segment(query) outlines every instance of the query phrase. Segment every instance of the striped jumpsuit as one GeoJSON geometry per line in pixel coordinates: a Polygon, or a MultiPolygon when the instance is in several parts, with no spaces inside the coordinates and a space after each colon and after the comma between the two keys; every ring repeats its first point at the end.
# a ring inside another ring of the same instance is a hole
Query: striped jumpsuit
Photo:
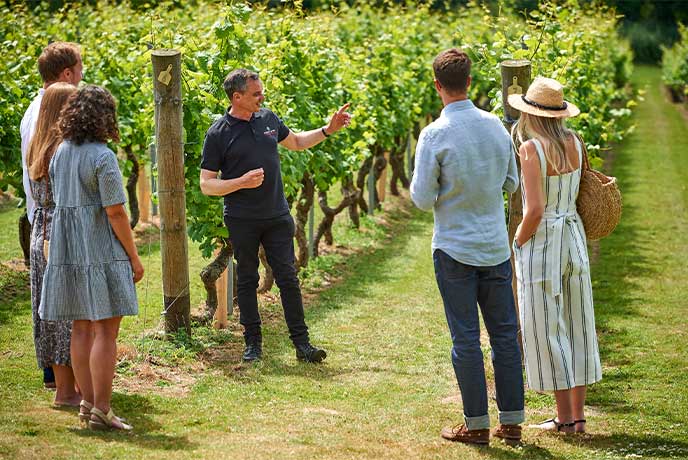
{"type": "MultiPolygon", "coordinates": [[[[534,236],[519,248],[514,245],[518,297],[527,382],[530,388],[538,391],[551,390],[564,390],[579,386],[591,384],[601,379],[601,370],[595,324],[589,262],[584,227],[575,207],[579,188],[581,169],[557,176],[547,176],[544,151],[538,139],[533,139],[540,162],[546,201],[543,217],[534,236]]],[[[576,138],[580,166],[582,157],[581,146],[576,138]]]]}

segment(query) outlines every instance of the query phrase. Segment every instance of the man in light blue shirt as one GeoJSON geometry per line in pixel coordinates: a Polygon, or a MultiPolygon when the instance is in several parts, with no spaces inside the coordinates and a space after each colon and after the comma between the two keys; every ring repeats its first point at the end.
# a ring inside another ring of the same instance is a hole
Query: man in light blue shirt
{"type": "Polygon", "coordinates": [[[439,54],[433,64],[435,87],[445,106],[440,117],[421,132],[417,146],[415,169],[411,187],[411,199],[421,210],[433,209],[435,222],[432,246],[436,276],[453,342],[452,359],[463,402],[465,423],[442,429],[442,436],[449,440],[475,444],[488,444],[490,439],[487,390],[483,359],[480,343],[479,306],[490,338],[500,424],[491,434],[513,444],[521,439],[521,424],[524,420],[524,401],[520,351],[517,338],[518,324],[511,285],[512,271],[504,207],[503,192],[513,193],[518,187],[518,175],[514,151],[509,134],[496,116],[475,107],[467,97],[471,62],[466,53],[457,49],[449,49],[439,54]]]}

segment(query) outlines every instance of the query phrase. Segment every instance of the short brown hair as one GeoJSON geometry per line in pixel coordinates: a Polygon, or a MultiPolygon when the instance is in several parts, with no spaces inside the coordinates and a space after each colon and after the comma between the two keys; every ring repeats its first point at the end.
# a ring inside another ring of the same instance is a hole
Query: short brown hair
{"type": "Polygon", "coordinates": [[[114,99],[107,89],[94,85],[86,85],[71,96],[61,114],[59,126],[63,139],[71,141],[78,145],[88,142],[100,142],[105,143],[109,140],[119,141],[119,133],[116,115],[116,104],[114,99]]]}
{"type": "Polygon", "coordinates": [[[433,63],[434,74],[439,83],[450,92],[466,93],[471,67],[471,61],[468,55],[462,50],[455,48],[451,48],[440,53],[435,59],[433,63]]]}
{"type": "Polygon", "coordinates": [[[230,101],[232,100],[234,92],[244,93],[247,88],[248,80],[252,80],[256,81],[259,80],[259,75],[255,72],[241,68],[240,69],[236,69],[230,72],[224,80],[223,87],[230,101]]]}
{"type": "Polygon", "coordinates": [[[64,70],[77,65],[80,53],[80,49],[77,44],[69,42],[53,42],[44,49],[38,59],[38,66],[39,72],[44,82],[54,82],[58,80],[60,75],[64,70]]]}

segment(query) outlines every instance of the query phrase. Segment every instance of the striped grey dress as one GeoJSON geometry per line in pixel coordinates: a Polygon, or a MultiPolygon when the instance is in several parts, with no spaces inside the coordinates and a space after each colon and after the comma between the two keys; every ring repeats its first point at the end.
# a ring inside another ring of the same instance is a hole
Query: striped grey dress
{"type": "MultiPolygon", "coordinates": [[[[593,383],[600,380],[602,376],[596,332],[590,271],[585,232],[576,208],[581,172],[580,168],[572,172],[555,176],[547,176],[544,152],[538,139],[533,139],[540,161],[544,195],[546,200],[544,215],[534,236],[519,248],[514,244],[518,296],[527,382],[529,387],[536,390],[564,390],[593,383]]],[[[580,165],[582,148],[576,139],[580,165]]]]}
{"type": "Polygon", "coordinates": [[[44,276],[39,315],[43,320],[98,320],[138,313],[138,305],[129,258],[110,225],[104,207],[126,202],[121,176],[115,155],[104,143],[87,143],[79,145],[65,140],[58,148],[51,162],[49,170],[55,204],[48,262],[44,276]]]}

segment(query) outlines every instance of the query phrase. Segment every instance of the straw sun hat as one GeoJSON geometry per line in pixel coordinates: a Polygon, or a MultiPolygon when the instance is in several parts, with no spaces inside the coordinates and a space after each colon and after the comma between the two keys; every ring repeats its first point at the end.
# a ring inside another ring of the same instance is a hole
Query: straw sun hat
{"type": "Polygon", "coordinates": [[[528,89],[525,95],[519,94],[512,94],[508,96],[508,102],[510,106],[520,111],[538,116],[552,118],[564,118],[577,116],[580,112],[579,108],[573,104],[564,100],[563,93],[563,87],[560,83],[553,79],[542,77],[536,77],[528,89]]]}

